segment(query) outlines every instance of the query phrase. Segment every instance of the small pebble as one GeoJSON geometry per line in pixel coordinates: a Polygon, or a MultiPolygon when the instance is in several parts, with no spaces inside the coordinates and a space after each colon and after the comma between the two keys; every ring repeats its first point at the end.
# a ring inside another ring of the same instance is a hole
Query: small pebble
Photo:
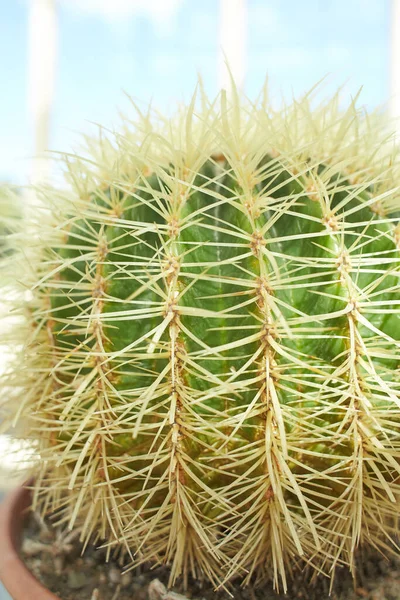
{"type": "Polygon", "coordinates": [[[68,586],[72,589],[79,589],[83,587],[87,584],[87,578],[85,574],[81,571],[69,571],[68,576],[68,586]]]}
{"type": "Polygon", "coordinates": [[[54,567],[57,574],[60,575],[63,573],[64,567],[64,558],[61,556],[56,556],[54,559],[54,567]]]}
{"type": "Polygon", "coordinates": [[[187,597],[178,593],[172,592],[168,592],[163,598],[163,600],[189,600],[187,597]]]}
{"type": "Polygon", "coordinates": [[[101,572],[98,577],[98,580],[100,584],[104,584],[107,583],[107,577],[104,572],[101,572]]]}
{"type": "Polygon", "coordinates": [[[131,572],[126,572],[121,575],[120,583],[123,588],[127,587],[131,584],[132,580],[133,577],[131,572]]]}
{"type": "Polygon", "coordinates": [[[148,596],[149,600],[189,600],[186,596],[167,590],[166,586],[158,579],[154,579],[148,586],[148,596]]]}
{"type": "Polygon", "coordinates": [[[166,594],[167,594],[167,589],[163,583],[158,579],[155,579],[149,584],[148,589],[148,596],[149,600],[162,600],[164,599],[166,594]]]}
{"type": "Polygon", "coordinates": [[[43,544],[39,542],[27,538],[23,540],[22,547],[22,553],[28,556],[34,556],[39,554],[43,549],[43,544]]]}
{"type": "Polygon", "coordinates": [[[121,576],[120,572],[117,568],[113,567],[110,567],[108,571],[108,578],[110,582],[114,584],[118,584],[120,582],[121,576]]]}

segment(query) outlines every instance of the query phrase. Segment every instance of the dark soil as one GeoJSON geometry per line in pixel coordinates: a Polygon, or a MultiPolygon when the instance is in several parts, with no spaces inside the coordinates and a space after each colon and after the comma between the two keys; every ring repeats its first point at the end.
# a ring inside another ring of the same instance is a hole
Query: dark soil
{"type": "Polygon", "coordinates": [[[271,585],[258,589],[253,589],[250,585],[244,588],[232,586],[230,595],[226,592],[215,592],[210,585],[191,582],[186,592],[181,584],[167,591],[168,571],[167,567],[149,568],[139,568],[125,573],[120,559],[115,558],[105,563],[105,550],[88,547],[82,557],[81,546],[74,533],[66,534],[47,522],[43,523],[37,515],[33,514],[30,518],[24,531],[21,554],[25,562],[34,575],[49,589],[63,600],[233,600],[336,600],[400,600],[400,560],[386,560],[379,556],[370,556],[361,561],[357,576],[359,581],[354,582],[346,569],[338,570],[334,587],[329,597],[329,580],[321,577],[314,586],[310,585],[304,575],[299,574],[287,595],[275,593],[271,585]]]}

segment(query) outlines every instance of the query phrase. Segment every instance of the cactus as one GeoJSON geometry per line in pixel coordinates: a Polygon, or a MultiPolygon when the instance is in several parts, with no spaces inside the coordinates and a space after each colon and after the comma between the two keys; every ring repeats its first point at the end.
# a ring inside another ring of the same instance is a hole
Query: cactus
{"type": "Polygon", "coordinates": [[[6,184],[0,184],[0,258],[10,250],[8,236],[18,229],[17,223],[21,216],[21,212],[20,199],[17,191],[6,184]]]}
{"type": "Polygon", "coordinates": [[[214,103],[209,101],[200,87],[189,106],[170,119],[139,112],[134,125],[126,119],[119,134],[89,140],[90,157],[65,156],[69,189],[43,188],[43,210],[31,216],[32,235],[24,247],[22,284],[33,292],[19,307],[28,313],[28,338],[5,384],[9,389],[4,411],[38,444],[40,459],[36,470],[34,506],[56,513],[65,526],[79,529],[82,543],[104,543],[129,554],[132,565],[147,562],[169,564],[171,585],[178,577],[206,579],[218,586],[235,579],[260,584],[269,578],[285,589],[293,567],[308,564],[318,573],[334,574],[336,566],[347,564],[353,571],[356,550],[362,543],[389,553],[400,515],[400,314],[399,309],[400,215],[398,150],[378,115],[364,115],[353,101],[346,111],[340,110],[338,95],[314,109],[311,95],[280,110],[271,108],[266,92],[255,105],[234,91],[229,99],[223,91],[214,103]]]}

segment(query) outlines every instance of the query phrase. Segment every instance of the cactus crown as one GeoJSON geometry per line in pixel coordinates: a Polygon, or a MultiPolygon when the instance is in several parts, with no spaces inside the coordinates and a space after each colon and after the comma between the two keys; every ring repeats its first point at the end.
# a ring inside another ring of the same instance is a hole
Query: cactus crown
{"type": "Polygon", "coordinates": [[[168,562],[172,580],[190,575],[222,584],[233,578],[280,581],[286,589],[286,571],[302,561],[328,574],[341,564],[353,566],[354,550],[362,542],[387,550],[400,515],[400,318],[399,314],[400,214],[398,151],[377,117],[365,115],[352,104],[341,112],[338,97],[312,110],[310,95],[282,110],[272,110],[265,89],[255,105],[234,92],[229,100],[224,93],[211,103],[200,88],[192,102],[171,120],[139,112],[134,126],[126,119],[122,133],[89,141],[91,159],[66,156],[70,190],[43,189],[43,210],[31,217],[29,243],[25,233],[23,285],[31,290],[31,297],[20,306],[29,312],[22,331],[24,346],[5,383],[19,395],[4,405],[10,422],[23,424],[39,445],[40,460],[35,480],[35,503],[44,510],[56,509],[67,526],[79,528],[84,543],[101,541],[127,549],[134,564],[145,561],[168,562]]]}

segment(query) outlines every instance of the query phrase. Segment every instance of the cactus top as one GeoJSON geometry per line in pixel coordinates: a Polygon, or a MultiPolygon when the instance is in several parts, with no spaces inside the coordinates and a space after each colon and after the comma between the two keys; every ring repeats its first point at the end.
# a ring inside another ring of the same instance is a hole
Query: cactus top
{"type": "Polygon", "coordinates": [[[46,509],[57,508],[70,527],[80,528],[82,540],[102,540],[129,550],[133,562],[167,562],[171,567],[171,583],[179,576],[206,578],[220,585],[237,576],[244,580],[272,578],[286,587],[286,568],[300,559],[325,572],[342,563],[353,565],[354,551],[361,541],[384,547],[396,530],[400,509],[400,413],[399,174],[398,151],[377,117],[367,117],[352,104],[346,112],[339,109],[338,97],[312,111],[308,97],[282,110],[273,110],[265,93],[254,106],[234,92],[229,101],[224,93],[213,103],[201,93],[172,120],[141,114],[110,141],[102,134],[90,143],[91,159],[68,157],[70,190],[44,189],[44,209],[32,234],[32,258],[26,266],[33,297],[29,305],[28,341],[11,376],[24,394],[14,414],[28,417],[29,435],[39,440],[41,459],[36,481],[36,501],[46,509]]]}

